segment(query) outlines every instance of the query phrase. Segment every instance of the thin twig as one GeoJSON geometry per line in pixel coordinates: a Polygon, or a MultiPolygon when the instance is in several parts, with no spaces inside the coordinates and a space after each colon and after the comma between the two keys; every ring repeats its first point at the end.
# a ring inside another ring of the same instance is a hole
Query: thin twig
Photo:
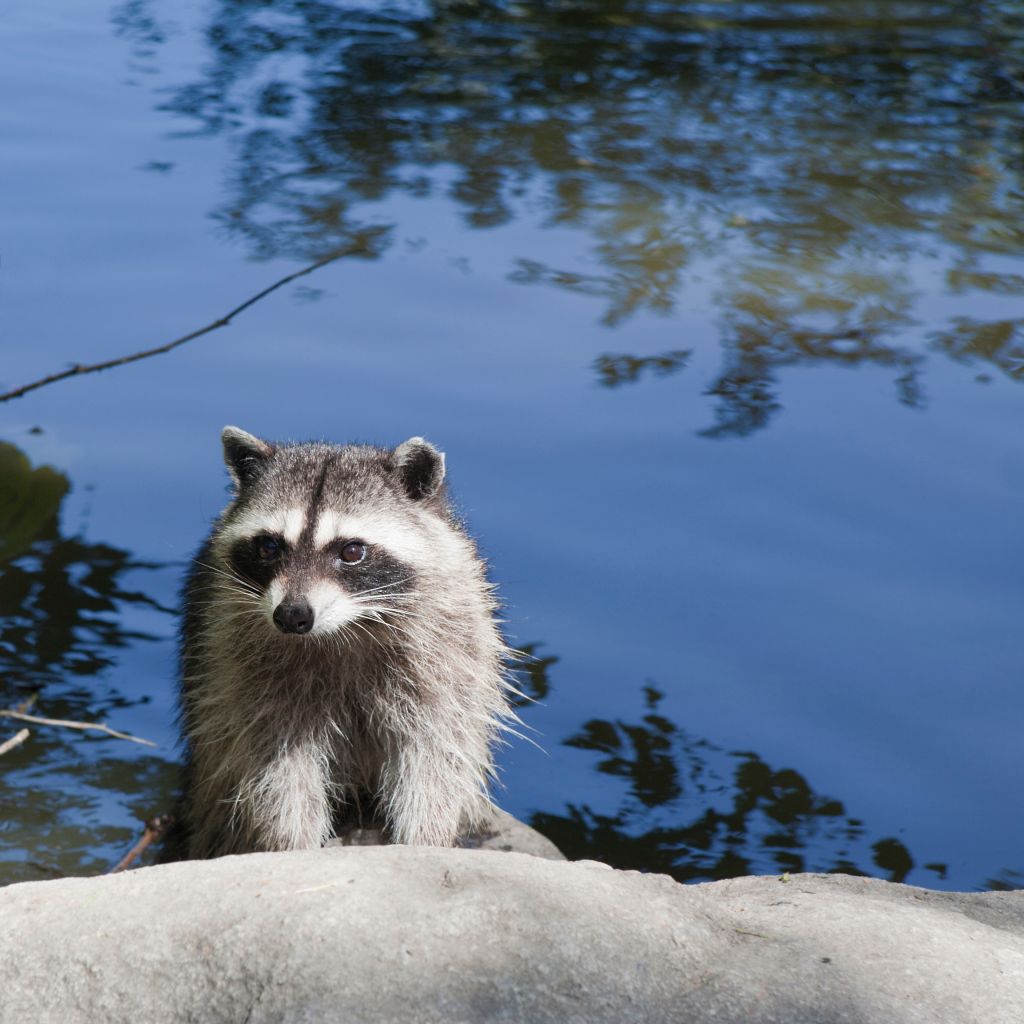
{"type": "Polygon", "coordinates": [[[4,755],[24,742],[30,734],[30,729],[23,728],[11,738],[0,744],[0,756],[4,755]]]}
{"type": "Polygon", "coordinates": [[[152,843],[159,841],[175,821],[171,815],[163,814],[152,818],[145,822],[144,832],[140,838],[122,859],[108,873],[115,873],[123,871],[130,867],[152,843]]]}
{"type": "Polygon", "coordinates": [[[205,326],[163,345],[141,351],[125,356],[93,364],[74,364],[65,370],[41,378],[0,395],[0,402],[6,402],[53,383],[76,376],[98,372],[169,352],[201,336],[228,325],[236,316],[278,289],[291,282],[343,257],[357,255],[370,255],[373,251],[365,240],[353,244],[280,279],[243,302],[221,317],[205,326]]]}
{"type": "Polygon", "coordinates": [[[66,877],[65,873],[57,866],[36,861],[29,860],[24,862],[26,866],[30,867],[43,874],[47,874],[54,878],[61,878],[66,877]]]}
{"type": "Polygon", "coordinates": [[[115,738],[127,740],[149,746],[158,746],[155,742],[118,731],[99,723],[84,723],[66,720],[51,719],[27,714],[8,709],[1,709],[0,717],[6,717],[36,724],[84,730],[93,730],[102,732],[115,738]]]}

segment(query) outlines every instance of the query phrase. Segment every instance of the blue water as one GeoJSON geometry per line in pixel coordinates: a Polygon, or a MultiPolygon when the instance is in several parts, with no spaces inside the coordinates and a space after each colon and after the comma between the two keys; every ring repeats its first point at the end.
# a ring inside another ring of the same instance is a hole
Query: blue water
{"type": "Polygon", "coordinates": [[[173,608],[183,567],[226,497],[217,433],[228,422],[270,438],[396,443],[420,433],[446,450],[452,487],[500,586],[511,641],[546,659],[541,700],[521,712],[534,740],[502,749],[500,804],[547,830],[571,852],[693,879],[738,872],[843,867],[950,889],[1016,884],[1024,863],[1021,644],[1024,483],[1024,166],[1024,55],[1012,4],[986,4],[981,22],[951,4],[558,4],[533,7],[131,1],[106,10],[44,0],[11,8],[0,26],[0,339],[0,392],[78,363],[116,358],[201,328],[271,283],[359,238],[374,257],[339,259],[271,294],[226,326],[166,355],[56,383],[0,405],[0,439],[69,481],[55,526],[41,514],[34,545],[0,567],[0,705],[37,695],[32,713],[104,722],[158,742],[157,750],[41,726],[1,761],[0,880],[104,869],[132,842],[142,818],[171,808],[175,765],[173,608]],[[19,613],[49,578],[55,536],[84,548],[37,615],[19,613]],[[105,545],[124,555],[112,579],[88,578],[105,545]],[[43,635],[70,608],[80,616],[61,638],[43,635]],[[906,850],[894,861],[871,846],[894,839],[906,850]],[[750,765],[766,766],[766,789],[751,783],[750,765]]]}

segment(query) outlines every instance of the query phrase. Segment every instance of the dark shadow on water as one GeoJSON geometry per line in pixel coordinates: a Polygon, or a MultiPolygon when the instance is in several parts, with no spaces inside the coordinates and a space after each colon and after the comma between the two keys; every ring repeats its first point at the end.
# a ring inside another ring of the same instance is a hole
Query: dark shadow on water
{"type": "Polygon", "coordinates": [[[619,868],[664,873],[684,882],[713,880],[745,875],[811,871],[871,875],[898,882],[909,879],[930,886],[946,876],[946,865],[934,861],[919,865],[902,841],[892,836],[873,838],[864,822],[851,815],[840,800],[816,792],[803,774],[792,768],[771,766],[753,751],[728,751],[679,727],[659,710],[663,695],[650,685],[643,688],[644,709],[636,721],[591,719],[563,743],[596,755],[595,771],[619,781],[618,807],[612,812],[596,810],[585,803],[568,803],[562,811],[537,811],[530,822],[558,845],[568,857],[600,860],[619,868]]]}
{"type": "Polygon", "coordinates": [[[1005,870],[995,877],[988,880],[985,884],[983,888],[994,891],[1011,891],[1024,889],[1024,872],[1009,870],[1005,870]]]}
{"type": "MultiPolygon", "coordinates": [[[[33,468],[24,454],[12,444],[0,442],[0,707],[12,707],[32,699],[31,712],[45,717],[78,721],[107,721],[116,727],[123,711],[148,700],[146,685],[131,697],[111,686],[106,675],[126,646],[157,638],[147,631],[126,628],[122,620],[127,609],[150,609],[161,619],[173,613],[145,593],[126,584],[127,575],[142,575],[158,566],[134,560],[128,551],[61,532],[60,509],[70,484],[63,474],[48,466],[33,468]]],[[[87,873],[108,866],[101,851],[116,849],[132,836],[132,828],[109,826],[111,803],[145,816],[171,783],[173,772],[167,762],[127,742],[30,723],[30,739],[0,758],[3,787],[0,799],[0,884],[61,873],[87,873]]],[[[0,740],[15,732],[21,724],[0,720],[0,740]]]]}
{"type": "MultiPolygon", "coordinates": [[[[510,251],[510,281],[592,295],[610,327],[641,313],[666,314],[693,302],[694,280],[713,281],[723,370],[707,391],[718,402],[708,437],[742,436],[767,426],[781,408],[779,372],[790,366],[877,366],[889,369],[898,401],[922,408],[921,369],[933,351],[1019,379],[1024,374],[1019,321],[957,320],[935,324],[921,302],[921,274],[944,276],[951,291],[969,297],[1024,296],[1024,148],[1024,34],[1020,7],[1009,0],[883,4],[871,0],[717,4],[598,0],[545,4],[427,2],[375,5],[221,0],[210,5],[204,40],[208,58],[202,77],[159,96],[181,129],[230,139],[226,194],[215,214],[226,232],[259,256],[310,260],[349,244],[366,229],[392,226],[392,195],[455,205],[472,228],[495,230],[519,218],[539,229],[516,240],[546,251],[510,251]],[[577,266],[552,265],[542,229],[570,231],[584,247],[577,266]]],[[[115,9],[116,30],[149,60],[157,60],[170,4],[132,0],[115,9]]],[[[660,355],[631,353],[614,358],[644,361],[660,355]]]]}
{"type": "Polygon", "coordinates": [[[10,703],[19,694],[40,692],[47,684],[64,682],[70,677],[92,677],[112,664],[112,652],[134,640],[151,639],[147,634],[125,630],[119,621],[119,608],[130,603],[170,612],[141,591],[124,588],[121,581],[129,571],[156,568],[154,564],[134,561],[128,552],[106,544],[86,542],[81,537],[61,535],[58,512],[69,485],[64,475],[47,466],[32,469],[23,453],[12,445],[0,441],[0,688],[0,700],[10,703]]]}

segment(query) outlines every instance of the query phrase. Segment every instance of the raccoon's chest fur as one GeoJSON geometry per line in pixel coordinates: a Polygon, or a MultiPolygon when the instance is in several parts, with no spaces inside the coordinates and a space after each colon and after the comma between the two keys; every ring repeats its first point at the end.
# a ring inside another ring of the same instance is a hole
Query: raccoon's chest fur
{"type": "Polygon", "coordinates": [[[224,436],[226,461],[237,485],[237,496],[216,525],[189,578],[182,638],[182,725],[189,754],[183,815],[189,856],[204,857],[234,852],[317,847],[346,823],[378,817],[395,842],[449,844],[487,811],[492,740],[510,717],[503,668],[506,649],[494,621],[495,602],[474,546],[451,515],[443,494],[444,456],[417,438],[392,451],[364,447],[316,445],[275,446],[229,427],[224,436]]]}
{"type": "Polygon", "coordinates": [[[211,774],[233,778],[234,787],[245,786],[253,765],[267,763],[293,752],[311,752],[336,804],[358,802],[357,810],[365,808],[367,799],[379,790],[388,738],[387,722],[393,719],[395,697],[409,674],[403,670],[401,653],[382,647],[371,656],[359,648],[339,652],[328,647],[299,652],[284,650],[276,640],[257,653],[250,649],[244,658],[209,643],[202,644],[195,675],[189,682],[187,703],[196,758],[207,758],[211,774]]]}

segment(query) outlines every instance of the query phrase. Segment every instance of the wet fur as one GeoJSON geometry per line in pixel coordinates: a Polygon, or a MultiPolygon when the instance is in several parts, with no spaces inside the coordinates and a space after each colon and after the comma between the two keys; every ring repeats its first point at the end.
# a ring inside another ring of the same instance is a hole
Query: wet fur
{"type": "Polygon", "coordinates": [[[380,819],[394,842],[446,846],[487,816],[492,742],[511,717],[504,674],[507,651],[495,622],[496,601],[476,549],[449,507],[443,485],[443,456],[421,441],[391,451],[365,446],[298,445],[270,446],[232,428],[225,430],[225,455],[238,491],[215,525],[188,577],[181,645],[181,719],[188,757],[182,833],[186,857],[209,857],[232,853],[318,847],[348,824],[380,819]],[[238,573],[231,560],[231,544],[252,524],[297,508],[312,509],[327,525],[357,522],[374,544],[373,530],[402,550],[386,549],[409,574],[402,582],[352,597],[360,604],[360,618],[330,632],[300,636],[282,634],[268,620],[269,601],[261,588],[238,573]]]}

